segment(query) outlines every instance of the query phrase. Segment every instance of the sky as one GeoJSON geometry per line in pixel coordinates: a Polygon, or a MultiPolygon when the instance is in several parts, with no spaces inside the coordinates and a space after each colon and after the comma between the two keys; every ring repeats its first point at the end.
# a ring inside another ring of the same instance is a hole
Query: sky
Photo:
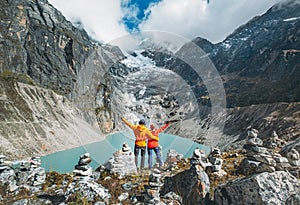
{"type": "Polygon", "coordinates": [[[108,43],[124,35],[136,35],[143,31],[154,30],[173,33],[187,39],[192,39],[196,37],[202,37],[214,43],[222,41],[237,28],[251,19],[255,16],[263,14],[273,5],[284,0],[188,0],[48,0],[52,5],[62,12],[65,17],[72,22],[80,22],[85,29],[92,38],[101,42],[108,43]]]}

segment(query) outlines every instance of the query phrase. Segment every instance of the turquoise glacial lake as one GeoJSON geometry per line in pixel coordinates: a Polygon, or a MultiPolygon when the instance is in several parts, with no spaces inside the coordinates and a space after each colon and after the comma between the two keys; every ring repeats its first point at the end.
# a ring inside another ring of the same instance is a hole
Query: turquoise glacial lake
{"type": "MultiPolygon", "coordinates": [[[[95,169],[112,157],[113,153],[122,148],[123,143],[127,143],[131,148],[133,152],[134,145],[134,137],[133,132],[123,132],[109,135],[103,140],[97,142],[66,150],[55,153],[41,157],[42,164],[41,165],[47,172],[51,171],[55,171],[61,173],[69,173],[73,171],[75,166],[78,162],[81,155],[87,152],[91,154],[92,161],[89,165],[94,169],[95,169]]],[[[197,147],[202,150],[207,154],[210,152],[209,147],[200,144],[192,141],[191,139],[184,138],[177,136],[169,134],[161,133],[159,136],[160,139],[159,144],[162,146],[163,158],[165,161],[168,150],[173,149],[179,153],[184,155],[185,158],[188,158],[192,156],[193,152],[197,147]]],[[[146,161],[148,156],[146,155],[146,161]]]]}

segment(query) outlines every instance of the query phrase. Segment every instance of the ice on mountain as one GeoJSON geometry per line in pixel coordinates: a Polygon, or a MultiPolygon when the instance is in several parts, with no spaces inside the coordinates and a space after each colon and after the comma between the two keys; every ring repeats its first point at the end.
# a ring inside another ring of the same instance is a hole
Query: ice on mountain
{"type": "Polygon", "coordinates": [[[240,40],[244,41],[248,40],[249,37],[240,38],[242,39],[240,40]]]}
{"type": "Polygon", "coordinates": [[[294,18],[283,19],[283,21],[288,22],[288,21],[292,21],[300,19],[300,17],[292,17],[294,18]]]}
{"type": "Polygon", "coordinates": [[[149,68],[149,67],[153,68],[157,67],[155,66],[155,62],[149,58],[142,55],[141,52],[143,51],[136,51],[136,56],[133,56],[129,54],[125,57],[128,57],[120,62],[124,64],[128,67],[138,67],[142,69],[145,68],[149,68]]]}
{"type": "Polygon", "coordinates": [[[222,46],[226,49],[227,49],[231,48],[232,44],[230,43],[232,42],[226,41],[222,43],[222,46]]]}
{"type": "Polygon", "coordinates": [[[139,91],[139,97],[143,97],[144,93],[145,95],[146,90],[146,86],[142,86],[144,87],[139,91]]]}

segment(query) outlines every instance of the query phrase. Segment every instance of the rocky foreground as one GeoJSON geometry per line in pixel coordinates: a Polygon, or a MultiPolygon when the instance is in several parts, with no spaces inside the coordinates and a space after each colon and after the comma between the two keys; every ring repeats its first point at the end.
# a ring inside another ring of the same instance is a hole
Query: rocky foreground
{"type": "Polygon", "coordinates": [[[79,161],[74,167],[74,172],[67,174],[59,174],[55,172],[46,173],[44,168],[40,167],[41,161],[37,156],[28,160],[8,161],[4,155],[0,155],[0,204],[12,204],[16,205],[33,204],[93,204],[97,205],[112,204],[162,204],[181,204],[188,205],[211,204],[217,205],[236,204],[282,204],[291,205],[300,204],[300,157],[296,147],[292,147],[280,153],[286,142],[273,133],[273,138],[264,141],[259,138],[257,129],[249,128],[247,140],[242,149],[223,153],[217,148],[212,149],[207,157],[199,148],[195,149],[192,158],[186,159],[174,150],[169,150],[165,163],[163,167],[157,167],[152,170],[137,170],[134,161],[134,156],[130,147],[126,144],[101,166],[94,170],[90,167],[91,158],[90,154],[86,153],[79,157],[79,161]]]}

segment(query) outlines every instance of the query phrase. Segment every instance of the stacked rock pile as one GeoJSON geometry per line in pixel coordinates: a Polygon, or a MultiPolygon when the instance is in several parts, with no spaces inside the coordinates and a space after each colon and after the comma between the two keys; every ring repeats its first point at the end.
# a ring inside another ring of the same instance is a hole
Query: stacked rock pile
{"type": "Polygon", "coordinates": [[[221,159],[222,154],[219,148],[214,148],[210,154],[209,153],[208,159],[211,164],[212,165],[208,165],[206,169],[207,171],[216,175],[220,177],[221,177],[227,174],[222,168],[223,161],[222,157],[221,159]]]}
{"type": "Polygon", "coordinates": [[[40,186],[44,184],[46,179],[46,173],[44,168],[40,167],[41,163],[41,161],[40,157],[32,157],[29,161],[30,165],[30,169],[32,173],[30,174],[32,175],[31,182],[32,186],[40,186]]]}
{"type": "Polygon", "coordinates": [[[136,167],[134,159],[134,155],[131,149],[128,145],[129,144],[124,143],[121,150],[116,151],[110,159],[102,165],[104,168],[108,170],[112,173],[118,174],[121,176],[127,175],[129,174],[133,174],[137,173],[137,167],[136,167]]]}
{"type": "Polygon", "coordinates": [[[84,153],[86,154],[81,155],[77,165],[75,165],[75,169],[73,172],[74,176],[73,177],[73,182],[68,185],[67,190],[65,193],[65,198],[67,201],[71,198],[78,194],[81,196],[86,198],[89,202],[94,201],[97,199],[100,200],[96,203],[103,204],[107,204],[107,203],[111,196],[108,191],[108,190],[104,188],[101,184],[96,183],[94,178],[93,175],[93,170],[91,166],[89,165],[92,160],[89,153],[84,153]]]}
{"type": "Polygon", "coordinates": [[[285,145],[283,144],[286,144],[286,141],[283,140],[279,138],[279,137],[276,132],[277,131],[273,131],[270,138],[264,142],[264,146],[268,148],[273,148],[273,149],[277,148],[281,148],[285,145]]]}
{"type": "Polygon", "coordinates": [[[159,194],[160,189],[163,185],[162,180],[162,176],[160,170],[154,168],[149,177],[149,181],[148,185],[145,186],[145,192],[144,203],[150,205],[163,204],[165,204],[160,201],[160,192],[159,194]]]}
{"type": "Polygon", "coordinates": [[[0,155],[0,183],[4,184],[8,184],[9,191],[12,192],[17,191],[21,187],[25,188],[32,192],[38,191],[45,182],[46,178],[45,168],[40,167],[41,161],[39,157],[34,157],[28,160],[8,161],[4,160],[7,158],[3,155],[0,155]]]}
{"type": "Polygon", "coordinates": [[[0,174],[3,170],[4,171],[8,169],[10,169],[9,164],[5,162],[6,156],[2,155],[0,155],[0,174]]]}
{"type": "Polygon", "coordinates": [[[8,184],[8,189],[10,192],[14,191],[18,188],[16,184],[17,184],[16,177],[16,175],[14,171],[11,167],[11,163],[7,161],[6,160],[6,156],[4,155],[0,155],[0,184],[8,184]]]}
{"type": "Polygon", "coordinates": [[[76,166],[75,164],[75,170],[73,172],[74,176],[74,180],[81,180],[85,179],[88,180],[89,178],[93,178],[93,170],[91,166],[89,166],[89,164],[92,160],[91,161],[90,154],[88,153],[84,153],[86,154],[81,155],[79,160],[77,164],[76,166]]]}
{"type": "Polygon", "coordinates": [[[196,148],[193,153],[193,155],[190,162],[192,163],[190,164],[200,164],[203,168],[205,170],[209,173],[216,175],[220,177],[221,177],[227,174],[222,168],[223,161],[222,157],[221,159],[222,154],[219,148],[213,148],[213,149],[207,158],[206,155],[205,157],[204,151],[199,149],[200,148],[196,148]]]}
{"type": "Polygon", "coordinates": [[[297,160],[297,153],[300,154],[295,150],[286,154],[288,158],[284,157],[277,152],[275,144],[273,144],[272,148],[268,148],[263,146],[263,141],[258,137],[258,130],[254,131],[256,132],[248,131],[248,137],[246,143],[243,147],[245,151],[246,158],[243,160],[238,169],[238,172],[243,174],[247,176],[257,173],[268,172],[273,172],[277,171],[290,170],[293,175],[299,178],[299,156],[297,160]]]}

